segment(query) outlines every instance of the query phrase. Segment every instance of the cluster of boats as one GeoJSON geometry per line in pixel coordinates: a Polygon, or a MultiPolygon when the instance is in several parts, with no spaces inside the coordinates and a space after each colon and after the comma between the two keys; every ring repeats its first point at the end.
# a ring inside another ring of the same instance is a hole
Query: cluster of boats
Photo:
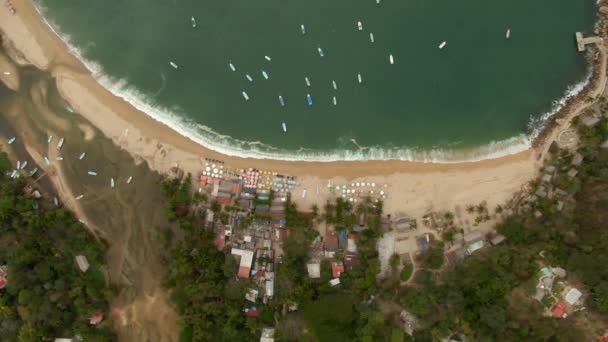
{"type": "MultiPolygon", "coordinates": [[[[313,98],[311,94],[307,92],[306,99],[306,103],[310,108],[313,104],[313,98]]],[[[279,103],[281,107],[285,107],[286,103],[285,98],[280,93],[278,96],[279,103]]],[[[317,50],[317,51],[321,59],[325,57],[325,52],[319,44],[317,50]]],[[[358,31],[363,31],[364,29],[362,21],[356,21],[356,27],[358,31]]],[[[268,71],[261,69],[262,77],[267,81],[270,77],[268,71]]],[[[300,30],[302,35],[307,35],[307,30],[305,24],[300,24],[300,30]]],[[[229,61],[228,66],[232,72],[238,71],[232,61],[229,61]]],[[[395,57],[390,53],[388,57],[390,66],[391,65],[395,64],[395,57]]],[[[246,91],[242,90],[241,94],[245,101],[249,101],[250,98],[246,91]]],[[[362,85],[363,79],[361,73],[357,72],[357,82],[362,85]]],[[[250,82],[254,82],[252,77],[249,73],[245,73],[245,79],[250,82]]],[[[197,28],[197,23],[195,18],[191,17],[191,22],[192,28],[197,28]]],[[[371,43],[375,43],[375,39],[374,35],[371,31],[369,34],[369,39],[371,43]]],[[[447,41],[442,41],[438,47],[440,50],[445,48],[447,44],[447,41]]],[[[177,70],[179,67],[175,62],[169,61],[170,66],[177,70]]],[[[307,87],[311,87],[310,79],[306,76],[304,79],[307,87]]],[[[337,84],[335,80],[332,80],[332,87],[336,92],[338,89],[337,84]]],[[[334,94],[332,98],[332,102],[334,106],[337,106],[337,98],[334,94]]],[[[506,39],[510,38],[511,31],[509,27],[506,32],[506,39]]],[[[284,132],[287,132],[287,126],[285,122],[282,122],[282,128],[284,132]]],[[[264,59],[269,62],[273,59],[269,56],[265,55],[264,59]]],[[[376,0],[376,4],[380,4],[380,0],[376,0]]]]}

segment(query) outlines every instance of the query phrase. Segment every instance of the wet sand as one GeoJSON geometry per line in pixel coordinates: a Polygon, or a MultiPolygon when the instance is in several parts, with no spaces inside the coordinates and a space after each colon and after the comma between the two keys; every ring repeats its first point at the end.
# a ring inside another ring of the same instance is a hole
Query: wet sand
{"type": "Polygon", "coordinates": [[[120,341],[177,341],[179,334],[178,317],[161,286],[162,278],[166,269],[162,261],[164,250],[160,238],[160,230],[170,226],[163,212],[163,201],[158,184],[160,175],[141,163],[137,165],[130,154],[119,148],[81,117],[69,114],[62,110],[65,104],[55,88],[53,80],[45,73],[29,68],[19,68],[23,88],[17,93],[0,88],[1,145],[12,160],[28,161],[28,171],[36,164],[41,168],[37,176],[42,177],[38,187],[48,191],[50,187],[57,193],[62,204],[74,212],[78,219],[84,221],[84,227],[108,247],[106,256],[107,274],[111,285],[115,291],[115,297],[110,307],[110,321],[120,341]],[[12,146],[5,143],[6,136],[17,135],[17,140],[12,146]],[[66,138],[63,147],[58,150],[57,145],[61,137],[66,138]],[[115,178],[116,189],[110,187],[110,178],[115,178]],[[98,176],[91,176],[86,173],[91,170],[97,172],[98,176]],[[133,175],[132,184],[126,184],[126,180],[133,175]],[[45,164],[44,155],[51,161],[50,165],[45,164]],[[50,134],[54,137],[51,143],[46,142],[50,134]],[[87,152],[83,160],[78,159],[83,152],[87,152]],[[56,159],[63,156],[62,161],[56,159]]]}

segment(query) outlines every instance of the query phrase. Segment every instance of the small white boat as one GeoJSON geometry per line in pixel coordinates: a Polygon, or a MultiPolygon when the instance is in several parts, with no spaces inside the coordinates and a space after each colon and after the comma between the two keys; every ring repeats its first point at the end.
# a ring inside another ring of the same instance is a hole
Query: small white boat
{"type": "Polygon", "coordinates": [[[78,196],[74,199],[78,200],[82,199],[84,196],[85,195],[80,195],[78,196]]]}
{"type": "Polygon", "coordinates": [[[252,77],[248,74],[245,75],[246,79],[250,82],[254,82],[253,81],[252,77]]]}
{"type": "Polygon", "coordinates": [[[79,157],[79,160],[83,160],[86,155],[86,153],[82,153],[79,157]]]}
{"type": "Polygon", "coordinates": [[[338,90],[336,81],[334,80],[332,80],[332,86],[334,90],[338,90]]]}
{"type": "Polygon", "coordinates": [[[178,69],[179,68],[177,64],[172,61],[169,62],[169,63],[174,69],[178,69]]]}
{"type": "Polygon", "coordinates": [[[115,188],[115,182],[114,178],[111,178],[110,181],[111,188],[115,188]]]}
{"type": "Polygon", "coordinates": [[[510,37],[511,31],[509,28],[506,32],[506,39],[509,39],[510,37]]]}
{"type": "Polygon", "coordinates": [[[59,150],[63,147],[65,140],[64,138],[61,138],[57,145],[57,149],[59,150]]]}
{"type": "Polygon", "coordinates": [[[439,49],[442,49],[446,46],[447,42],[448,41],[444,41],[439,45],[439,49]]]}
{"type": "Polygon", "coordinates": [[[47,156],[44,156],[44,160],[45,164],[50,165],[50,161],[47,156]]]}
{"type": "Polygon", "coordinates": [[[312,86],[311,85],[311,84],[308,77],[305,77],[305,82],[308,87],[312,86]]]}
{"type": "Polygon", "coordinates": [[[361,73],[358,73],[357,78],[358,79],[358,83],[360,83],[361,85],[362,81],[362,77],[361,73]]]}
{"type": "Polygon", "coordinates": [[[304,24],[301,24],[300,28],[301,30],[301,32],[303,35],[306,34],[306,29],[304,24]]]}
{"type": "Polygon", "coordinates": [[[283,108],[285,106],[285,102],[283,97],[280,95],[278,96],[280,104],[283,108]]]}
{"type": "Polygon", "coordinates": [[[87,175],[96,176],[98,175],[97,172],[91,171],[86,172],[89,174],[87,175]]]}
{"type": "Polygon", "coordinates": [[[245,100],[248,101],[249,99],[249,98],[248,94],[244,91],[242,91],[242,95],[245,100]]]}
{"type": "Polygon", "coordinates": [[[361,21],[358,21],[357,23],[357,27],[359,31],[362,31],[363,30],[363,26],[361,21]]]}
{"type": "Polygon", "coordinates": [[[19,161],[17,161],[16,169],[20,169],[21,167],[21,162],[19,161]]]}
{"type": "Polygon", "coordinates": [[[389,57],[389,61],[391,65],[394,64],[394,58],[392,54],[390,54],[389,57]]]}
{"type": "Polygon", "coordinates": [[[196,28],[197,26],[196,19],[193,17],[191,17],[191,22],[192,28],[196,28]]]}
{"type": "Polygon", "coordinates": [[[66,105],[66,110],[71,113],[74,113],[74,110],[68,105],[67,107],[66,105]]]}
{"type": "Polygon", "coordinates": [[[264,70],[262,70],[262,74],[265,79],[268,80],[269,78],[269,77],[266,71],[264,70]]]}
{"type": "Polygon", "coordinates": [[[380,0],[376,0],[376,3],[379,4],[380,4],[380,0]]]}
{"type": "Polygon", "coordinates": [[[324,53],[323,49],[319,46],[318,48],[318,52],[320,56],[320,57],[324,57],[324,53]]]}
{"type": "Polygon", "coordinates": [[[55,160],[59,161],[63,161],[65,159],[63,157],[59,156],[55,158],[57,159],[55,160]]]}
{"type": "Polygon", "coordinates": [[[234,73],[236,70],[236,69],[234,65],[232,64],[234,63],[229,62],[229,67],[234,73]]]}
{"type": "Polygon", "coordinates": [[[59,202],[57,197],[54,197],[53,200],[53,202],[55,206],[59,206],[59,202]]]}
{"type": "Polygon", "coordinates": [[[39,170],[37,167],[35,168],[30,172],[30,176],[34,176],[38,171],[39,170]]]}
{"type": "Polygon", "coordinates": [[[333,97],[332,101],[334,106],[338,105],[337,104],[337,100],[336,96],[333,96],[333,97]]]}
{"type": "Polygon", "coordinates": [[[12,178],[16,178],[18,174],[17,170],[13,170],[10,177],[12,178]]]}
{"type": "Polygon", "coordinates": [[[375,42],[375,39],[373,33],[370,33],[369,38],[370,36],[370,42],[373,43],[375,42]]]}
{"type": "Polygon", "coordinates": [[[21,170],[26,169],[24,168],[28,165],[28,161],[25,161],[22,165],[21,163],[21,168],[19,169],[23,169],[21,170]]]}
{"type": "Polygon", "coordinates": [[[313,102],[312,96],[309,94],[308,93],[306,98],[307,100],[308,106],[312,106],[313,102]]]}
{"type": "Polygon", "coordinates": [[[13,137],[8,140],[8,144],[11,145],[16,141],[16,137],[13,137]]]}
{"type": "Polygon", "coordinates": [[[287,131],[287,126],[285,122],[282,122],[282,127],[284,132],[286,133],[287,131]]]}
{"type": "Polygon", "coordinates": [[[129,184],[130,184],[133,179],[133,177],[131,176],[127,179],[126,183],[129,184]]]}
{"type": "Polygon", "coordinates": [[[302,198],[305,198],[307,194],[307,189],[304,189],[302,192],[302,198]]]}
{"type": "Polygon", "coordinates": [[[11,73],[7,71],[5,71],[2,73],[6,76],[12,75],[11,74],[11,73]]]}
{"type": "Polygon", "coordinates": [[[52,142],[53,138],[53,137],[54,136],[50,135],[47,140],[47,143],[51,144],[50,143],[52,142]]]}
{"type": "Polygon", "coordinates": [[[264,57],[267,61],[271,61],[271,57],[267,56],[264,56],[264,57]]]}

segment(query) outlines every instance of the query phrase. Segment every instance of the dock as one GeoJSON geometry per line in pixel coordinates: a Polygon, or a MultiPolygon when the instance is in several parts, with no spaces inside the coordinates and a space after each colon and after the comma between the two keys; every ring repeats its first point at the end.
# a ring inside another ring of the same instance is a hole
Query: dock
{"type": "Polygon", "coordinates": [[[576,32],[575,34],[578,52],[584,52],[586,47],[586,45],[593,44],[601,44],[603,40],[601,39],[603,38],[595,36],[591,37],[587,37],[585,38],[581,32],[576,32]]]}

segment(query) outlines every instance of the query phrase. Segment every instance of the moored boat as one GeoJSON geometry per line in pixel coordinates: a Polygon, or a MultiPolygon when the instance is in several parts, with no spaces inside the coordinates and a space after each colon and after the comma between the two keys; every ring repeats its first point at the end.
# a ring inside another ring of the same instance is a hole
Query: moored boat
{"type": "Polygon", "coordinates": [[[249,98],[248,94],[244,91],[242,91],[242,95],[245,100],[248,101],[249,99],[249,98]]]}
{"type": "Polygon", "coordinates": [[[287,131],[287,126],[285,122],[282,122],[282,127],[284,132],[286,133],[287,131]]]}
{"type": "Polygon", "coordinates": [[[126,183],[129,184],[130,184],[133,179],[133,177],[131,176],[127,179],[126,183]]]}
{"type": "Polygon", "coordinates": [[[391,65],[394,64],[394,58],[392,54],[390,54],[389,57],[389,61],[391,65]]]}
{"type": "Polygon", "coordinates": [[[439,45],[439,49],[442,49],[446,46],[447,42],[448,41],[444,41],[439,45]]]}
{"type": "Polygon", "coordinates": [[[301,24],[300,28],[301,30],[301,32],[303,35],[306,34],[306,29],[304,24],[301,24]]]}
{"type": "Polygon", "coordinates": [[[50,143],[52,142],[53,138],[52,134],[51,136],[50,134],[47,140],[47,143],[51,144],[50,143]]]}
{"type": "Polygon", "coordinates": [[[271,57],[267,56],[264,56],[264,57],[267,61],[271,61],[271,57]]]}
{"type": "Polygon", "coordinates": [[[375,42],[375,39],[373,33],[370,33],[369,38],[370,36],[370,42],[373,43],[375,42]]]}
{"type": "Polygon", "coordinates": [[[229,67],[234,73],[236,70],[236,69],[232,62],[229,62],[229,67]]]}
{"type": "Polygon", "coordinates": [[[62,137],[57,145],[57,149],[60,150],[62,148],[65,141],[64,137],[63,139],[62,137]]]}
{"type": "Polygon", "coordinates": [[[8,142],[9,145],[13,144],[16,140],[16,137],[13,137],[9,139],[8,142]]]}
{"type": "Polygon", "coordinates": [[[245,75],[246,79],[250,82],[254,82],[253,81],[252,77],[248,74],[245,75]]]}
{"type": "Polygon", "coordinates": [[[309,94],[308,93],[306,98],[308,106],[312,106],[313,102],[312,96],[309,94]]]}
{"type": "Polygon", "coordinates": [[[191,22],[192,28],[196,28],[197,26],[197,25],[196,21],[194,17],[191,17],[191,22]]]}
{"type": "Polygon", "coordinates": [[[318,52],[320,56],[320,57],[324,57],[324,53],[323,49],[319,46],[318,48],[318,52]]]}
{"type": "Polygon", "coordinates": [[[269,78],[269,77],[266,71],[264,70],[262,70],[262,74],[265,79],[268,80],[269,78]]]}
{"type": "Polygon", "coordinates": [[[360,83],[361,85],[362,81],[362,77],[361,73],[358,73],[357,78],[358,79],[358,83],[360,83]]]}
{"type": "Polygon", "coordinates": [[[334,106],[338,105],[337,104],[337,100],[336,96],[333,96],[333,97],[332,101],[334,106]]]}
{"type": "Polygon", "coordinates": [[[337,84],[335,80],[332,80],[332,86],[334,90],[335,90],[339,89],[337,88],[337,84]]]}
{"type": "Polygon", "coordinates": [[[83,160],[86,155],[87,154],[83,152],[79,157],[79,160],[83,160]]]}
{"type": "Polygon", "coordinates": [[[280,105],[284,107],[285,105],[285,103],[284,98],[280,95],[278,96],[280,104],[280,105]]]}
{"type": "Polygon", "coordinates": [[[169,62],[169,63],[174,69],[178,69],[179,68],[177,64],[172,61],[169,62]]]}
{"type": "Polygon", "coordinates": [[[308,77],[305,77],[305,82],[308,87],[312,86],[311,85],[310,81],[308,77]]]}
{"type": "Polygon", "coordinates": [[[511,31],[509,28],[506,32],[506,39],[509,39],[510,37],[511,31]]]}
{"type": "Polygon", "coordinates": [[[363,30],[363,26],[361,21],[358,21],[357,23],[357,27],[359,31],[362,31],[363,30]]]}
{"type": "Polygon", "coordinates": [[[115,182],[114,178],[111,178],[110,180],[110,184],[111,188],[115,188],[115,182]]]}

